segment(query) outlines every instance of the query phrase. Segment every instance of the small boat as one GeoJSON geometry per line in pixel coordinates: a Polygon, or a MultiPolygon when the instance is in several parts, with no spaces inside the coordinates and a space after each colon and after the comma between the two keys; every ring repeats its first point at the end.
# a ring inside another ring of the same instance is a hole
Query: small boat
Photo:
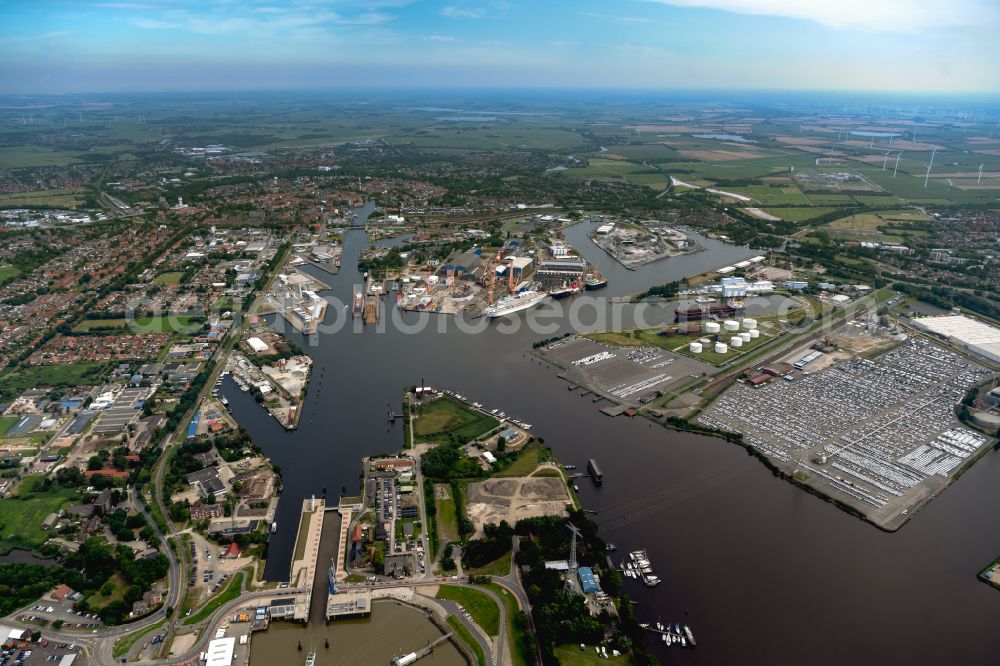
{"type": "Polygon", "coordinates": [[[694,638],[693,633],[688,625],[684,625],[683,630],[688,642],[692,647],[696,647],[696,643],[694,638]]]}
{"type": "Polygon", "coordinates": [[[306,660],[305,658],[304,666],[315,666],[316,660],[316,655],[315,651],[310,651],[307,655],[306,660]]]}

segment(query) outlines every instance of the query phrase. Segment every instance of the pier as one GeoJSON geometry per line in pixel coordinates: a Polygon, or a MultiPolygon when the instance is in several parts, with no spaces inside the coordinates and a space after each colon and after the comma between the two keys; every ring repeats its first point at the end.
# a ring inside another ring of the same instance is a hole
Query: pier
{"type": "Polygon", "coordinates": [[[407,666],[431,654],[436,646],[448,640],[452,637],[452,633],[449,632],[424,648],[419,651],[395,658],[391,662],[392,666],[407,666]]]}
{"type": "Polygon", "coordinates": [[[603,482],[603,474],[599,467],[594,458],[588,459],[588,471],[595,483],[600,484],[603,482]]]}

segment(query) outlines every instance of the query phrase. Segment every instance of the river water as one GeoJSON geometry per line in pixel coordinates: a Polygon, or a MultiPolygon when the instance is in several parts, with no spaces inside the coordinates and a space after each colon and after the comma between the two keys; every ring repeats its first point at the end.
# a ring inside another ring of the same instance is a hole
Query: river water
{"type": "MultiPolygon", "coordinates": [[[[1000,505],[1000,456],[992,452],[895,534],[887,534],[780,480],[740,448],[717,439],[665,430],[642,419],[608,418],[588,399],[569,391],[553,369],[527,355],[533,342],[556,333],[504,332],[507,324],[475,322],[485,330],[464,333],[453,318],[385,309],[399,324],[343,330],[319,335],[317,344],[287,331],[316,361],[299,429],[288,434],[247,395],[225,384],[234,414],[282,471],[285,488],[278,510],[279,529],[270,542],[266,576],[272,580],[286,580],[302,498],[326,488],[333,502],[343,486],[349,495],[358,493],[361,457],[400,449],[403,426],[386,424],[386,403],[400,412],[402,388],[421,382],[454,390],[528,422],[564,463],[582,465],[595,456],[605,474],[603,488],[581,483],[580,497],[621,553],[645,546],[663,583],[651,591],[632,581],[625,584],[641,619],[690,623],[698,641],[697,651],[667,650],[650,640],[650,647],[670,663],[875,664],[996,664],[1000,653],[1000,593],[977,581],[976,572],[1000,553],[1000,530],[995,530],[995,507],[1000,505]],[[422,321],[430,323],[420,330],[399,330],[422,321]]],[[[705,252],[657,262],[629,272],[605,255],[587,239],[588,225],[570,228],[566,237],[611,280],[600,296],[623,295],[750,257],[755,252],[704,239],[705,252]]],[[[341,271],[324,296],[349,304],[354,283],[362,279],[353,267],[367,240],[361,230],[346,233],[341,271]]],[[[329,307],[327,322],[350,316],[341,305],[329,307]]],[[[634,306],[606,305],[628,321],[634,306]]],[[[672,307],[642,316],[668,322],[672,307]]],[[[555,331],[568,330],[565,320],[556,321],[555,331]]]]}

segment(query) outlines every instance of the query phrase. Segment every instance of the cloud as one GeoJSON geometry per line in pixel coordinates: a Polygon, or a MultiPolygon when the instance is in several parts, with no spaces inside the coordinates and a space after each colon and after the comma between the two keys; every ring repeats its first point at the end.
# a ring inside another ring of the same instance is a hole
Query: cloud
{"type": "Polygon", "coordinates": [[[479,19],[484,18],[485,14],[484,10],[480,8],[466,8],[455,6],[444,6],[440,12],[442,16],[450,18],[458,18],[479,19]]]}
{"type": "Polygon", "coordinates": [[[997,22],[999,12],[995,3],[990,0],[953,0],[949,2],[934,0],[840,0],[833,2],[826,0],[645,0],[653,3],[688,8],[712,9],[747,15],[777,16],[811,21],[834,29],[859,29],[888,32],[912,32],[945,27],[965,27],[997,22]]]}
{"type": "Polygon", "coordinates": [[[453,43],[463,41],[458,38],[453,36],[447,35],[438,35],[429,35],[424,38],[427,41],[442,42],[446,42],[453,43]]]}

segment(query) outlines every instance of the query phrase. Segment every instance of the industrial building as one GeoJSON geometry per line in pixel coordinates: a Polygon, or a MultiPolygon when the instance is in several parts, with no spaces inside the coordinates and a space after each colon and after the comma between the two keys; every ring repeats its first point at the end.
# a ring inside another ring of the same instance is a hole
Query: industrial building
{"type": "Polygon", "coordinates": [[[205,666],[230,666],[233,660],[236,640],[234,636],[212,640],[209,644],[205,656],[205,666]]]}
{"type": "Polygon", "coordinates": [[[582,591],[586,594],[596,593],[600,591],[600,589],[593,572],[590,567],[580,566],[577,571],[578,578],[581,586],[582,591]]]}
{"type": "Polygon", "coordinates": [[[360,589],[328,595],[326,615],[327,620],[336,619],[345,619],[371,616],[371,591],[367,589],[360,589]]]}
{"type": "Polygon", "coordinates": [[[555,259],[541,261],[534,277],[542,283],[543,287],[547,289],[560,287],[565,283],[570,284],[578,282],[588,266],[586,260],[576,257],[563,257],[555,259]]]}
{"type": "Polygon", "coordinates": [[[935,334],[962,348],[995,364],[1000,364],[1000,329],[975,319],[962,315],[946,315],[922,317],[912,320],[915,325],[922,330],[935,334]]]}

